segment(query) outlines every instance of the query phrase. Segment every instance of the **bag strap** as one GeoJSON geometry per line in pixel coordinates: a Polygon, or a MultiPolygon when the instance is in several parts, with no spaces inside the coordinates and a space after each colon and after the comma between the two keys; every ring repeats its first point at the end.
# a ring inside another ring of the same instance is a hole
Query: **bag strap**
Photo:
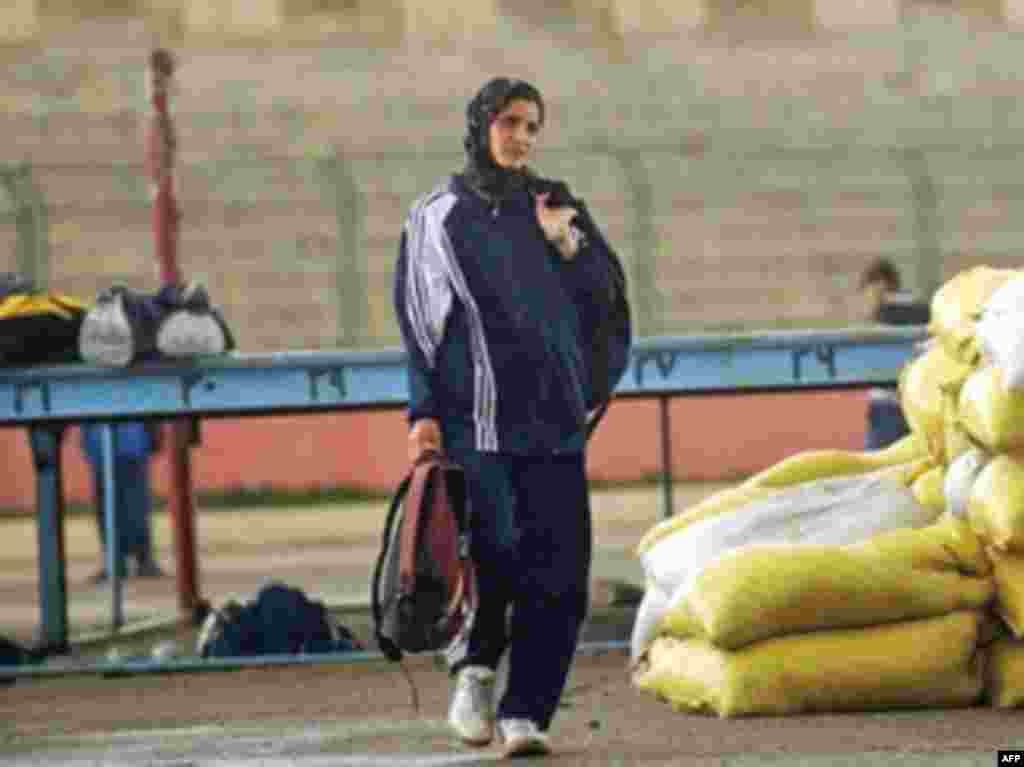
{"type": "Polygon", "coordinates": [[[446,487],[444,481],[439,481],[435,475],[439,475],[435,451],[426,451],[413,466],[411,480],[400,537],[399,566],[399,589],[401,593],[410,594],[415,590],[415,571],[418,535],[423,523],[423,517],[437,508],[439,502],[447,502],[446,487]],[[432,489],[430,501],[432,507],[428,510],[424,502],[428,486],[432,489]]]}
{"type": "Polygon", "coordinates": [[[585,441],[588,443],[608,410],[611,400],[609,399],[601,403],[593,412],[585,427],[585,441]]]}
{"type": "Polygon", "coordinates": [[[446,610],[446,616],[451,617],[460,609],[460,605],[464,600],[469,606],[470,610],[475,610],[477,603],[477,595],[475,585],[475,570],[472,560],[464,557],[458,575],[458,579],[455,591],[446,610]]]}
{"type": "Polygon", "coordinates": [[[387,660],[398,661],[402,658],[402,651],[390,640],[380,633],[380,628],[382,621],[382,609],[380,601],[380,585],[396,518],[402,506],[402,502],[407,494],[411,480],[411,473],[403,479],[393,495],[385,523],[381,547],[374,569],[371,591],[371,606],[375,629],[375,638],[387,660]]]}
{"type": "Polygon", "coordinates": [[[429,448],[419,456],[413,465],[405,516],[403,523],[399,563],[399,577],[400,591],[411,594],[415,587],[415,569],[419,535],[425,514],[435,518],[448,507],[450,502],[447,484],[447,471],[459,468],[446,459],[440,451],[429,448]]]}

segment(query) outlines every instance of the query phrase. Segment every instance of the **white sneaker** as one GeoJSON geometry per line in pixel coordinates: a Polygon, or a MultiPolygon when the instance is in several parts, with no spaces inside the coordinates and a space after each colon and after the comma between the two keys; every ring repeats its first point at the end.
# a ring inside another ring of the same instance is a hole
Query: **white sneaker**
{"type": "Polygon", "coordinates": [[[551,749],[547,736],[540,730],[535,722],[527,719],[503,719],[498,721],[498,728],[504,743],[504,756],[509,757],[543,755],[549,754],[551,749]]]}
{"type": "Polygon", "coordinates": [[[481,666],[467,666],[459,671],[456,678],[456,685],[449,712],[449,724],[461,740],[469,745],[484,746],[491,742],[493,735],[494,711],[494,684],[495,674],[491,669],[481,666]]]}

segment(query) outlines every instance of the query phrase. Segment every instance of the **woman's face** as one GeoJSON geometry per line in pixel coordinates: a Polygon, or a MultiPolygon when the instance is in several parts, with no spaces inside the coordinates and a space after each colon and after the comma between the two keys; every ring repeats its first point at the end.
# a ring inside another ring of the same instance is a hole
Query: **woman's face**
{"type": "Polygon", "coordinates": [[[498,166],[512,170],[520,170],[527,164],[527,160],[539,134],[541,126],[539,108],[534,102],[521,99],[514,99],[494,118],[489,128],[489,145],[492,157],[498,166]]]}

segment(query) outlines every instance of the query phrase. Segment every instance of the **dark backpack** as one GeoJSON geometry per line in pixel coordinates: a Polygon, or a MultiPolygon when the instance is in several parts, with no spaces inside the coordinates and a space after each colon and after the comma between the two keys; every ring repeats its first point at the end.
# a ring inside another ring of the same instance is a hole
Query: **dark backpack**
{"type": "MultiPolygon", "coordinates": [[[[0,636],[0,667],[10,667],[28,665],[37,665],[45,659],[46,653],[42,650],[26,647],[6,637],[0,636]]],[[[14,684],[16,677],[0,676],[0,685],[14,684]]]]}
{"type": "Polygon", "coordinates": [[[475,571],[470,554],[469,507],[464,474],[461,468],[434,451],[427,451],[400,484],[393,497],[386,520],[381,549],[373,575],[371,595],[376,641],[388,660],[400,661],[403,652],[414,653],[442,650],[454,641],[471,622],[477,600],[475,571]]]}
{"type": "Polygon", "coordinates": [[[323,603],[311,599],[300,589],[278,582],[270,582],[261,589],[253,600],[243,604],[230,600],[207,617],[197,642],[197,652],[205,658],[245,657],[268,655],[317,654],[351,652],[361,650],[363,646],[348,629],[335,621],[323,603]]]}

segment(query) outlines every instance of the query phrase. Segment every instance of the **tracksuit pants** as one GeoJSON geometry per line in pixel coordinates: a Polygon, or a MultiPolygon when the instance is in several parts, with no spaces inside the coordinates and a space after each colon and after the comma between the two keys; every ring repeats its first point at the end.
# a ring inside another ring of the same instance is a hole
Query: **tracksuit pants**
{"type": "MultiPolygon", "coordinates": [[[[150,522],[152,501],[149,473],[149,459],[117,457],[114,461],[114,470],[116,486],[116,519],[118,547],[118,571],[121,576],[125,574],[127,556],[135,557],[140,564],[153,560],[153,549],[150,522]]],[[[96,520],[101,544],[106,548],[105,494],[102,465],[92,464],[96,520]]]]}
{"type": "Polygon", "coordinates": [[[465,470],[472,521],[472,550],[477,570],[480,603],[466,642],[448,652],[453,675],[466,665],[481,665],[495,670],[506,650],[509,654],[508,685],[497,709],[497,717],[532,719],[543,731],[549,727],[563,692],[589,605],[589,579],[592,545],[591,515],[583,454],[548,456],[519,456],[462,451],[448,455],[465,470]]]}
{"type": "Polygon", "coordinates": [[[887,447],[910,433],[909,427],[905,419],[900,403],[896,401],[884,400],[870,400],[868,408],[867,431],[865,439],[865,450],[877,450],[887,447]]]}

